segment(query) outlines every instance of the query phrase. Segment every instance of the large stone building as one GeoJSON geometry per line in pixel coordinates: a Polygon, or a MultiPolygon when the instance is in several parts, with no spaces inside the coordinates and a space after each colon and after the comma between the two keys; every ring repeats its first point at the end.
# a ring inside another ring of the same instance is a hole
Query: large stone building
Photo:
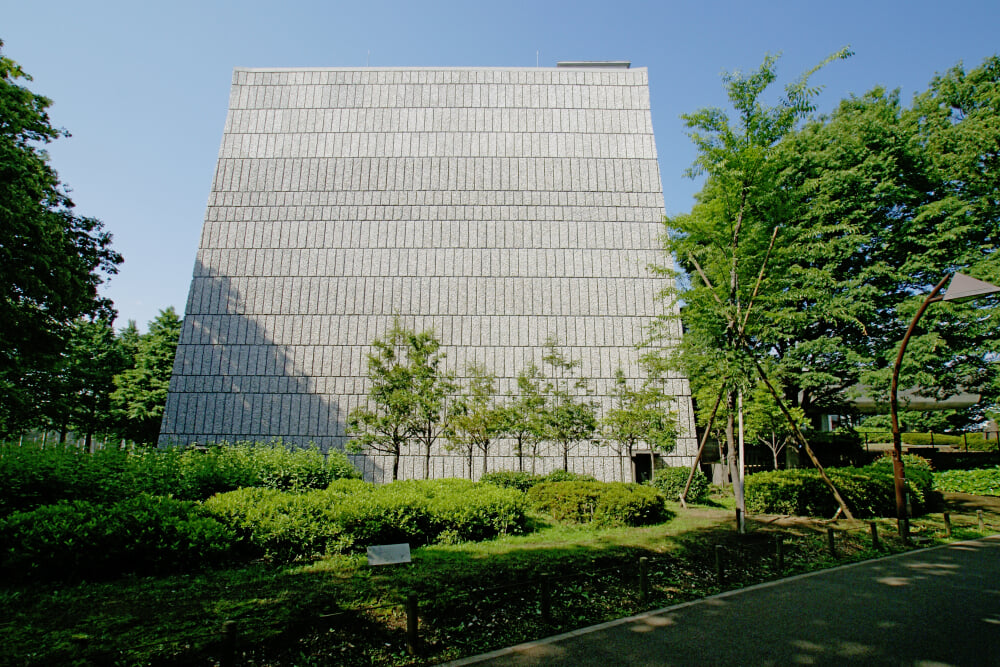
{"type": "MultiPolygon", "coordinates": [[[[234,73],[228,116],[208,204],[161,434],[161,444],[272,439],[338,449],[347,443],[346,416],[365,400],[368,346],[398,318],[409,329],[433,329],[443,344],[449,368],[459,374],[473,360],[497,374],[500,393],[515,393],[515,376],[531,361],[541,366],[545,339],[555,337],[568,357],[577,358],[605,408],[618,366],[631,378],[640,378],[636,349],[650,321],[664,307],[655,299],[665,280],[650,273],[648,264],[664,261],[659,246],[663,201],[650,115],[647,71],[624,63],[562,63],[556,68],[397,68],[237,69],[234,73]]],[[[695,447],[688,382],[675,377],[667,388],[676,396],[681,436],[668,464],[690,463],[695,447]]],[[[618,478],[619,462],[608,448],[589,441],[573,450],[569,468],[606,479],[618,478]]],[[[465,476],[465,460],[440,444],[432,459],[433,476],[465,476]]],[[[356,462],[369,479],[385,479],[388,461],[376,456],[358,456],[356,462]]],[[[490,470],[517,468],[511,447],[503,442],[489,462],[490,470]]],[[[417,450],[402,458],[401,477],[423,475],[417,450]]],[[[540,472],[562,466],[555,449],[531,463],[540,472]]]]}

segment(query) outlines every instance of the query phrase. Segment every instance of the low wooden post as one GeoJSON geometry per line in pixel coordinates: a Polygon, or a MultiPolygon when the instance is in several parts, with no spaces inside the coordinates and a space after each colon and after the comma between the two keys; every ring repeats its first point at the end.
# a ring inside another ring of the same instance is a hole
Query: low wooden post
{"type": "Polygon", "coordinates": [[[784,565],[783,536],[779,534],[775,536],[775,545],[776,567],[779,573],[783,571],[784,565]]]}
{"type": "Polygon", "coordinates": [[[872,548],[875,550],[880,550],[880,545],[878,531],[878,526],[876,522],[873,521],[869,523],[870,527],[870,531],[872,543],[872,548]]]}
{"type": "Polygon", "coordinates": [[[905,544],[909,544],[909,518],[898,519],[898,532],[900,536],[905,544]]]}
{"type": "Polygon", "coordinates": [[[833,528],[828,527],[827,530],[828,545],[830,553],[833,558],[837,557],[835,542],[835,536],[833,528]]]}
{"type": "Polygon", "coordinates": [[[543,575],[540,584],[540,608],[542,620],[547,623],[550,623],[552,619],[551,612],[551,589],[549,575],[543,575]]]}
{"type": "Polygon", "coordinates": [[[220,663],[221,667],[230,667],[236,664],[236,657],[238,637],[238,631],[236,622],[232,620],[228,620],[223,623],[222,630],[222,652],[220,656],[220,663]]]}
{"type": "Polygon", "coordinates": [[[947,512],[943,512],[943,518],[946,534],[948,538],[952,537],[952,528],[950,518],[950,513],[947,512]]]}
{"type": "Polygon", "coordinates": [[[983,512],[982,510],[977,510],[978,528],[980,533],[984,532],[985,528],[983,512]]]}
{"type": "Polygon", "coordinates": [[[643,603],[648,602],[650,590],[648,575],[648,557],[640,557],[639,562],[640,588],[640,598],[643,603]]]}
{"type": "Polygon", "coordinates": [[[720,545],[715,545],[715,560],[717,580],[719,586],[722,586],[724,582],[723,547],[720,545]]]}
{"type": "Polygon", "coordinates": [[[419,630],[418,607],[418,599],[413,593],[407,595],[406,602],[406,639],[407,653],[412,656],[416,656],[419,651],[419,630]]]}

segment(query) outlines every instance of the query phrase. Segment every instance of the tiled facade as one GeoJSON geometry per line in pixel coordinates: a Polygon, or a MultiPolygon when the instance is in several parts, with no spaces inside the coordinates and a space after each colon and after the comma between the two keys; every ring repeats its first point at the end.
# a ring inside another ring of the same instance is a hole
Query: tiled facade
{"type": "MultiPolygon", "coordinates": [[[[442,69],[236,70],[218,164],[209,200],[161,435],[161,443],[281,439],[288,442],[343,448],[347,413],[365,400],[368,345],[398,318],[411,329],[433,328],[446,350],[449,368],[459,373],[473,360],[497,374],[501,393],[514,393],[516,374],[532,361],[541,367],[545,338],[555,335],[568,357],[582,359],[582,370],[605,405],[617,367],[638,378],[636,346],[650,319],[664,307],[654,297],[665,279],[653,276],[646,266],[664,260],[658,244],[663,208],[645,69],[442,69]]],[[[682,435],[670,464],[689,463],[696,448],[688,382],[678,377],[668,383],[677,400],[682,435]]],[[[607,479],[616,478],[619,464],[608,448],[585,442],[574,450],[569,467],[607,479]]],[[[431,460],[434,476],[467,476],[464,459],[440,447],[431,460]]],[[[358,456],[355,461],[371,479],[381,480],[390,466],[379,456],[358,456]]],[[[517,467],[510,447],[502,442],[489,462],[490,470],[517,467]]],[[[402,460],[401,477],[422,476],[422,460],[416,449],[402,460]]],[[[533,463],[539,472],[562,466],[555,448],[533,463]]]]}

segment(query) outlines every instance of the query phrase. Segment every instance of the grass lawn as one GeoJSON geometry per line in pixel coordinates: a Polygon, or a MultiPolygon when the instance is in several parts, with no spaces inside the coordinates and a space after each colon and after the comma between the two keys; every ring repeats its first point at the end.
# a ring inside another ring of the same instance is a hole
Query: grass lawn
{"type": "MultiPolygon", "coordinates": [[[[673,519],[653,527],[599,530],[550,524],[538,516],[538,529],[531,534],[485,542],[414,549],[412,564],[369,569],[363,555],[335,556],[308,564],[280,566],[263,562],[232,569],[217,569],[184,576],[127,578],[111,582],[0,588],[0,665],[102,664],[206,665],[220,663],[230,652],[221,635],[224,622],[236,622],[235,664],[256,665],[392,665],[431,664],[496,648],[782,576],[910,548],[896,537],[894,521],[879,520],[880,552],[873,551],[867,522],[831,522],[790,517],[750,517],[747,535],[736,535],[727,499],[716,499],[713,505],[674,509],[673,519]],[[417,658],[406,654],[404,602],[407,594],[416,594],[420,605],[422,651],[417,658]],[[645,602],[639,598],[638,558],[648,557],[651,591],[645,602]],[[541,618],[540,578],[548,577],[551,593],[551,619],[541,618]],[[774,555],[774,534],[784,536],[784,568],[779,572],[774,555]],[[826,528],[837,530],[837,557],[827,551],[826,528]],[[717,581],[716,546],[721,546],[725,580],[717,581]]],[[[947,493],[955,540],[979,536],[975,509],[984,509],[987,534],[1000,528],[1000,501],[947,493]]],[[[946,541],[941,514],[915,520],[912,531],[923,545],[946,541]]]]}

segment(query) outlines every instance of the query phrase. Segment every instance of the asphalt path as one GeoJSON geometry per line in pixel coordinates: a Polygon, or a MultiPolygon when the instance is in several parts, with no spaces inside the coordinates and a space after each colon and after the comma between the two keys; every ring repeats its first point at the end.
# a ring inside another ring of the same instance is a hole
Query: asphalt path
{"type": "Polygon", "coordinates": [[[458,661],[449,665],[518,666],[547,665],[586,666],[777,665],[918,665],[924,667],[951,665],[976,667],[1000,664],[1000,535],[984,539],[953,544],[840,567],[763,584],[458,661]]]}

